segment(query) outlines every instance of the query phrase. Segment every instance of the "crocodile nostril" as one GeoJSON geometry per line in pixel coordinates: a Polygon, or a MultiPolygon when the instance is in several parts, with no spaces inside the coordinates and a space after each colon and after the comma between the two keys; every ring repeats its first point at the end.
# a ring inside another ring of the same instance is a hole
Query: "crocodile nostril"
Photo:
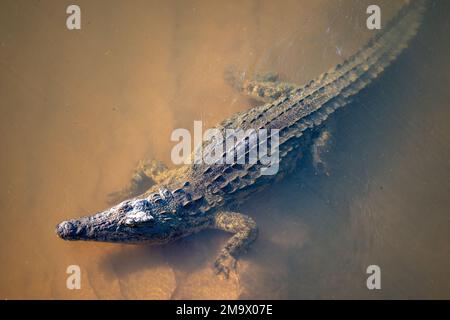
{"type": "Polygon", "coordinates": [[[71,239],[76,233],[77,228],[76,227],[72,222],[68,221],[64,221],[57,225],[56,232],[59,237],[63,239],[71,239]]]}

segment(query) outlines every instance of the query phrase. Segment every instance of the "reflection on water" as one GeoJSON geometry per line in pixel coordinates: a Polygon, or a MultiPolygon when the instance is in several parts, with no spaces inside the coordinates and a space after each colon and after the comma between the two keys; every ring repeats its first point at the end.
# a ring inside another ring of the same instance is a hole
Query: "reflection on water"
{"type": "MultiPolygon", "coordinates": [[[[442,14],[448,11],[448,2],[436,1],[413,47],[372,87],[338,115],[333,124],[333,146],[327,155],[331,176],[316,175],[307,161],[292,177],[255,196],[240,209],[257,220],[261,236],[239,265],[240,279],[223,280],[213,275],[210,263],[228,236],[219,232],[208,231],[163,247],[131,246],[94,243],[70,243],[57,239],[53,228],[58,221],[106,208],[106,195],[125,185],[136,162],[147,156],[169,162],[171,130],[181,127],[191,128],[194,120],[203,120],[209,126],[254,103],[234,92],[223,80],[224,69],[232,64],[250,73],[276,71],[288,80],[305,83],[352,53],[372,35],[365,27],[365,9],[370,1],[167,1],[135,1],[131,4],[120,1],[106,1],[79,1],[83,18],[81,31],[70,32],[65,29],[65,7],[53,1],[5,1],[0,6],[1,131],[0,254],[1,259],[0,298],[141,298],[145,299],[214,298],[450,298],[449,191],[450,187],[449,60],[448,19],[442,14]],[[372,263],[382,266],[382,291],[375,292],[366,290],[366,267],[372,263]],[[66,290],[66,266],[77,263],[82,269],[82,290],[66,290]]],[[[388,19],[401,4],[382,0],[383,19],[388,19]]]]}

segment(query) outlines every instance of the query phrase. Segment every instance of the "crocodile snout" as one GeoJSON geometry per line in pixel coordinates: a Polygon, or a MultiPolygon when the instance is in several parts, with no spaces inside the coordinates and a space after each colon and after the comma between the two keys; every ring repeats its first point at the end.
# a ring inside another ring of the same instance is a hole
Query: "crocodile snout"
{"type": "Polygon", "coordinates": [[[78,225],[70,221],[64,221],[57,225],[56,230],[56,234],[61,238],[65,240],[76,240],[78,236],[80,229],[78,225]]]}

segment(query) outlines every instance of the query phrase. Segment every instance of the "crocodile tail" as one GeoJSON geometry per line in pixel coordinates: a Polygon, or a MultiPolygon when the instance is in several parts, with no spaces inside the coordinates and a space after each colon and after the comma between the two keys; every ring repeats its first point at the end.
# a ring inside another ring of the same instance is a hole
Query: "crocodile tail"
{"type": "Polygon", "coordinates": [[[414,0],[403,6],[392,20],[375,36],[363,47],[356,53],[343,62],[317,78],[298,91],[304,97],[310,96],[316,98],[309,111],[312,113],[327,106],[331,111],[348,103],[350,97],[356,94],[381,74],[399,55],[408,45],[410,41],[416,34],[422,20],[426,5],[427,0],[414,0]]]}
{"type": "Polygon", "coordinates": [[[352,97],[363,89],[383,72],[399,55],[408,45],[410,41],[416,34],[421,23],[428,0],[411,0],[399,10],[397,14],[364,46],[360,50],[340,64],[300,88],[289,97],[283,97],[272,103],[256,107],[249,111],[237,114],[221,124],[221,128],[236,124],[239,119],[253,126],[280,130],[280,144],[294,136],[300,137],[306,129],[318,126],[323,122],[337,109],[349,103],[352,97]]]}

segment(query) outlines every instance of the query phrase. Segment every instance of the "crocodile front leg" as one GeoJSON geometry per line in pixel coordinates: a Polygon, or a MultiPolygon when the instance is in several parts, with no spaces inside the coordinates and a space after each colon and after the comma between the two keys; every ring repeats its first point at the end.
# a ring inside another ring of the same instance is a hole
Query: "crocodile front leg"
{"type": "Polygon", "coordinates": [[[153,185],[159,181],[158,177],[168,169],[162,162],[154,160],[143,160],[145,161],[140,161],[138,165],[135,169],[132,176],[130,181],[126,187],[116,192],[114,192],[108,195],[108,201],[111,205],[127,199],[140,195],[153,185]]]}
{"type": "Polygon", "coordinates": [[[297,85],[290,83],[280,81],[279,76],[273,73],[269,73],[264,75],[257,75],[252,79],[248,79],[245,77],[245,73],[236,71],[234,68],[229,68],[225,73],[225,80],[234,88],[243,94],[251,97],[259,101],[268,102],[278,99],[279,97],[289,95],[294,90],[300,88],[297,85]]]}
{"type": "Polygon", "coordinates": [[[232,270],[233,272],[236,267],[236,260],[240,254],[248,249],[250,245],[257,237],[258,233],[258,229],[253,219],[243,214],[232,212],[220,212],[215,214],[214,219],[214,228],[235,234],[228,240],[225,246],[221,251],[215,262],[215,266],[217,273],[222,273],[227,278],[232,270]]]}

